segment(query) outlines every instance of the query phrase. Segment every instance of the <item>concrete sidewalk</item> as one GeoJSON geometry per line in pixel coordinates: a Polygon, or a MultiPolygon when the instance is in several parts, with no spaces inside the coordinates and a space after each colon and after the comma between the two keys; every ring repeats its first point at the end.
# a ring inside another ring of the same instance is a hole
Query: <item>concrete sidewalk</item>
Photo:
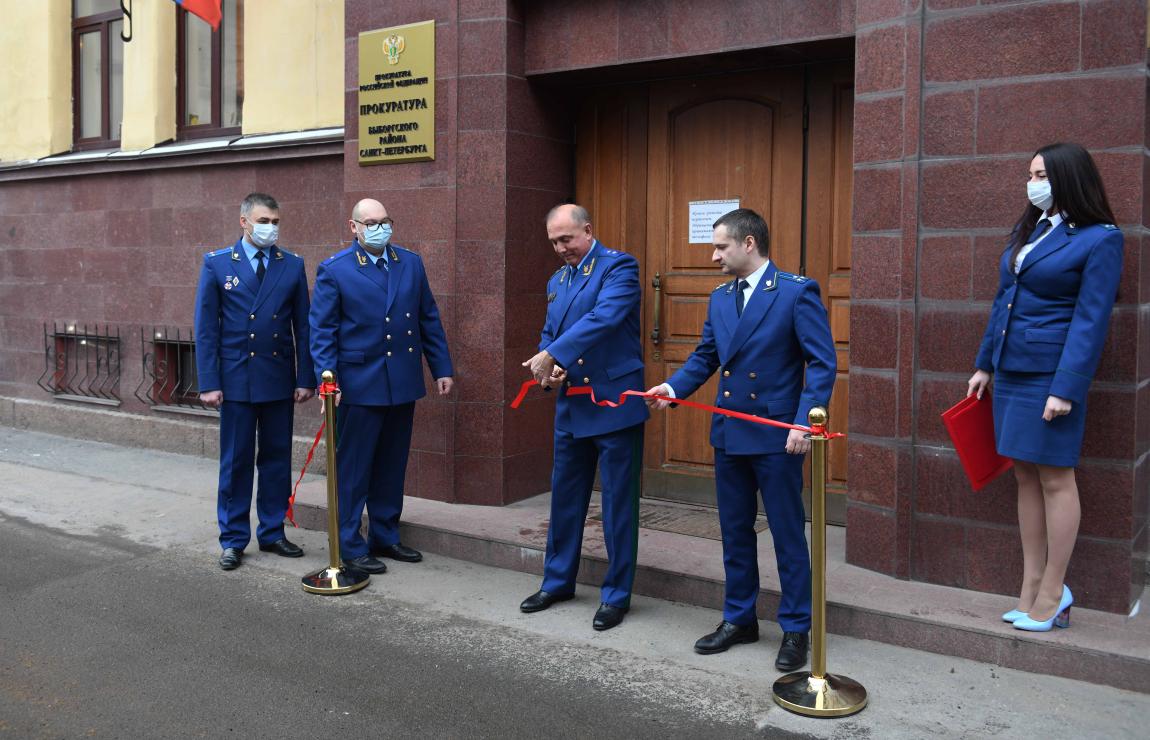
{"type": "MultiPolygon", "coordinates": [[[[429,554],[422,565],[393,564],[361,594],[331,600],[333,621],[354,620],[359,609],[397,609],[466,617],[498,628],[506,641],[499,651],[524,641],[547,646],[548,654],[522,665],[525,672],[545,666],[548,675],[651,696],[700,714],[735,719],[760,736],[783,731],[818,737],[1142,737],[1150,696],[1091,683],[1041,675],[839,635],[829,637],[830,670],[851,676],[868,687],[872,704],[858,716],[837,720],[812,720],[777,709],[770,699],[777,628],[766,622],[763,641],[714,656],[698,656],[690,649],[695,638],[711,629],[721,618],[716,610],[639,596],[623,626],[605,633],[592,632],[589,621],[599,601],[595,588],[582,587],[575,600],[534,616],[519,613],[517,603],[538,587],[538,576],[429,554]],[[618,670],[585,670],[591,654],[618,670]]],[[[218,552],[214,515],[215,463],[203,458],[112,446],[0,427],[0,515],[79,536],[114,536],[137,544],[163,548],[189,567],[229,578],[214,565],[218,552]]],[[[326,534],[295,529],[289,535],[307,549],[304,560],[279,559],[250,549],[242,571],[264,573],[262,592],[270,610],[299,592],[299,576],[326,563],[326,534]]]]}

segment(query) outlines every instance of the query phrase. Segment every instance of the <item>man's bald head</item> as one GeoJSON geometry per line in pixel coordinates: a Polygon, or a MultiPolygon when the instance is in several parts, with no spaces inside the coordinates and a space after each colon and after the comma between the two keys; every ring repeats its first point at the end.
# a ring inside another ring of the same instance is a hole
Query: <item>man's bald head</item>
{"type": "Polygon", "coordinates": [[[577,265],[592,247],[594,243],[589,213],[584,207],[572,203],[557,205],[548,213],[546,224],[548,238],[556,252],[567,264],[573,266],[577,265]]]}
{"type": "Polygon", "coordinates": [[[387,212],[383,205],[379,201],[372,199],[362,199],[354,205],[352,212],[351,218],[357,221],[372,220],[380,221],[387,216],[387,212]]]}

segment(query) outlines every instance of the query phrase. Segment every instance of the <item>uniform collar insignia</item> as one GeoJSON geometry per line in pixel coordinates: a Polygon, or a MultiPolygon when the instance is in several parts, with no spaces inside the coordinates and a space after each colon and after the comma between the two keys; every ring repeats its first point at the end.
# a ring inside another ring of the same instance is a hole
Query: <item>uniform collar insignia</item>
{"type": "Polygon", "coordinates": [[[369,261],[365,254],[357,250],[356,253],[358,264],[362,267],[367,265],[369,261]]]}
{"type": "Polygon", "coordinates": [[[233,251],[232,254],[232,260],[234,261],[238,261],[241,259],[239,254],[237,251],[233,251]]]}

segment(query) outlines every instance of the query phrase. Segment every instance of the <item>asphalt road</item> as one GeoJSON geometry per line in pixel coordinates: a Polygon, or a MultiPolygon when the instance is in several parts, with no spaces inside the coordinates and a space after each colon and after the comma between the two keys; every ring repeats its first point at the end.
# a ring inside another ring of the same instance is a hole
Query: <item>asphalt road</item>
{"type": "Polygon", "coordinates": [[[1150,695],[1046,676],[839,635],[827,637],[833,669],[864,683],[871,699],[863,713],[840,719],[813,719],[785,712],[770,700],[779,627],[763,619],[761,641],[712,656],[696,656],[690,645],[721,619],[717,610],[637,596],[622,626],[602,633],[590,629],[598,590],[580,584],[575,599],[538,614],[520,614],[517,603],[539,586],[539,576],[428,554],[421,564],[394,563],[364,591],[328,598],[302,592],[299,577],[327,563],[325,533],[291,529],[307,556],[293,561],[250,549],[240,570],[220,572],[215,507],[216,462],[202,458],[91,442],[0,427],[0,738],[395,738],[738,737],[911,740],[926,738],[1144,738],[1150,695]]]}
{"type": "MultiPolygon", "coordinates": [[[[0,737],[38,738],[509,737],[743,737],[756,734],[754,725],[697,713],[697,702],[677,700],[672,692],[692,692],[688,681],[676,687],[659,677],[654,695],[643,684],[645,670],[614,651],[591,650],[507,628],[364,595],[321,598],[291,587],[277,572],[249,562],[233,573],[221,573],[201,554],[142,546],[113,535],[89,537],[71,536],[7,518],[0,529],[0,737]]],[[[770,737],[802,737],[773,729],[770,737]]]]}

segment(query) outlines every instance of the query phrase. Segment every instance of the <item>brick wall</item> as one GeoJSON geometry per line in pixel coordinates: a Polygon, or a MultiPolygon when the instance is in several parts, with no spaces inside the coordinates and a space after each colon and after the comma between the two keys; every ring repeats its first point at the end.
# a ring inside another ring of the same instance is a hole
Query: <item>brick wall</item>
{"type": "MultiPolygon", "coordinates": [[[[121,411],[147,414],[150,408],[133,395],[143,378],[140,332],[158,325],[192,329],[196,286],[204,252],[233,244],[240,237],[239,202],[251,191],[267,191],[281,201],[281,245],[306,259],[309,279],[314,278],[316,264],[331,253],[342,234],[345,217],[340,198],[341,157],[329,152],[305,158],[283,158],[285,150],[270,150],[256,160],[198,160],[198,167],[181,158],[141,161],[127,171],[109,172],[105,165],[65,165],[18,173],[23,179],[0,180],[0,395],[39,399],[50,397],[35,384],[44,369],[43,323],[106,325],[121,329],[121,411]]],[[[297,430],[301,435],[315,432],[311,415],[298,414],[297,430]]]]}

